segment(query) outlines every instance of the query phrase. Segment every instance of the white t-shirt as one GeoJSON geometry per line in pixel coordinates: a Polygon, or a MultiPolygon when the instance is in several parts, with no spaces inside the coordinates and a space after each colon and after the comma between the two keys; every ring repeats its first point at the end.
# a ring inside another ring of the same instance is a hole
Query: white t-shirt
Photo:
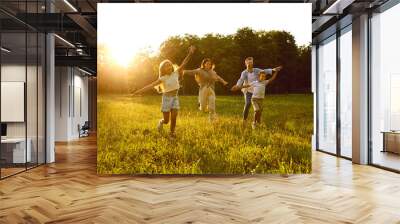
{"type": "Polygon", "coordinates": [[[257,80],[250,83],[251,86],[253,90],[253,93],[252,98],[264,98],[265,96],[265,90],[267,83],[268,85],[268,80],[260,81],[257,80]]]}
{"type": "Polygon", "coordinates": [[[159,79],[161,81],[161,85],[160,83],[162,93],[164,93],[179,89],[180,88],[179,81],[179,75],[177,71],[176,71],[169,75],[166,75],[159,77],[159,79]]]}

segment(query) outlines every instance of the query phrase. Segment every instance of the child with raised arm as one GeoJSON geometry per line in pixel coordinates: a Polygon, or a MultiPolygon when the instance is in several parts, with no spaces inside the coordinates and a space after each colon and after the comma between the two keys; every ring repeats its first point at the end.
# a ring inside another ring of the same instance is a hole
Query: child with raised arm
{"type": "Polygon", "coordinates": [[[235,91],[244,88],[252,87],[253,91],[253,94],[251,100],[255,113],[254,116],[254,120],[252,124],[252,127],[254,130],[261,121],[261,115],[263,108],[263,100],[265,96],[265,92],[266,86],[272,82],[276,77],[278,73],[282,68],[280,65],[279,67],[272,69],[273,73],[271,78],[267,80],[266,77],[266,72],[264,71],[260,71],[259,74],[258,80],[252,82],[241,87],[233,87],[232,90],[235,91]]]}
{"type": "Polygon", "coordinates": [[[171,119],[170,128],[170,136],[175,138],[176,119],[180,108],[178,95],[178,91],[180,87],[179,78],[183,73],[183,69],[189,60],[191,56],[195,51],[195,47],[191,46],[187,55],[179,67],[175,71],[171,60],[165,60],[160,63],[159,70],[159,78],[155,81],[146,86],[139,90],[133,93],[135,95],[151,89],[155,86],[160,85],[162,94],[162,102],[161,111],[164,117],[158,122],[157,129],[161,132],[164,124],[168,124],[171,119]]]}

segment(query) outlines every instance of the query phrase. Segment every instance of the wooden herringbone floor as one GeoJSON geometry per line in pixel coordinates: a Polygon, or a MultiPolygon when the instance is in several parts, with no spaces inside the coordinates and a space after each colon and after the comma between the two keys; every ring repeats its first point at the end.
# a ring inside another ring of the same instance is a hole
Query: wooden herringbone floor
{"type": "Polygon", "coordinates": [[[229,177],[136,177],[122,176],[102,177],[96,176],[96,147],[94,137],[67,144],[58,144],[55,164],[40,167],[10,178],[0,181],[0,223],[173,223],[381,223],[400,223],[400,175],[368,166],[351,165],[351,162],[318,152],[313,153],[313,174],[284,177],[273,175],[229,177]]]}

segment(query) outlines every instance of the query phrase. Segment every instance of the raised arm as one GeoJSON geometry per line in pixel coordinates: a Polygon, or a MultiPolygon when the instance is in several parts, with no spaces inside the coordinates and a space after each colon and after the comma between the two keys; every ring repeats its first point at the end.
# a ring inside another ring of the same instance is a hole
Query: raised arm
{"type": "Polygon", "coordinates": [[[199,70],[200,69],[196,69],[192,70],[183,70],[183,75],[186,76],[186,75],[193,76],[197,74],[198,74],[199,70]]]}
{"type": "Polygon", "coordinates": [[[195,47],[194,46],[190,46],[189,49],[189,51],[187,55],[184,59],[181,64],[178,68],[177,70],[179,74],[182,74],[183,69],[186,65],[190,59],[195,50],[195,47]]]}
{"type": "Polygon", "coordinates": [[[144,92],[152,88],[157,85],[161,84],[161,81],[159,80],[157,80],[140,89],[134,92],[133,95],[136,95],[144,92]]]}
{"type": "Polygon", "coordinates": [[[226,81],[221,77],[214,71],[211,73],[213,74],[213,78],[217,81],[221,82],[223,85],[227,85],[229,83],[226,81]]]}
{"type": "Polygon", "coordinates": [[[265,72],[267,74],[273,74],[274,70],[275,69],[268,68],[266,69],[259,69],[265,72]]]}
{"type": "Polygon", "coordinates": [[[268,84],[269,84],[274,80],[275,80],[279,72],[282,68],[282,66],[279,66],[273,69],[272,70],[272,76],[269,80],[268,78],[268,84]]]}

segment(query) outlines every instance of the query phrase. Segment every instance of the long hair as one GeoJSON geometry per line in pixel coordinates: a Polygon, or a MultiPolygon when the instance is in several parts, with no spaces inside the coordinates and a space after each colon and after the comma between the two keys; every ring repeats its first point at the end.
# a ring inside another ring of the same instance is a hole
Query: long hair
{"type": "Polygon", "coordinates": [[[164,60],[160,63],[159,70],[159,77],[166,75],[168,74],[166,74],[167,72],[165,70],[166,65],[169,63],[174,67],[171,61],[167,59],[165,60],[164,60]]]}
{"type": "Polygon", "coordinates": [[[212,60],[209,58],[204,58],[201,63],[200,68],[205,69],[205,65],[208,61],[209,62],[212,64],[212,68],[214,68],[214,64],[212,60]]]}

